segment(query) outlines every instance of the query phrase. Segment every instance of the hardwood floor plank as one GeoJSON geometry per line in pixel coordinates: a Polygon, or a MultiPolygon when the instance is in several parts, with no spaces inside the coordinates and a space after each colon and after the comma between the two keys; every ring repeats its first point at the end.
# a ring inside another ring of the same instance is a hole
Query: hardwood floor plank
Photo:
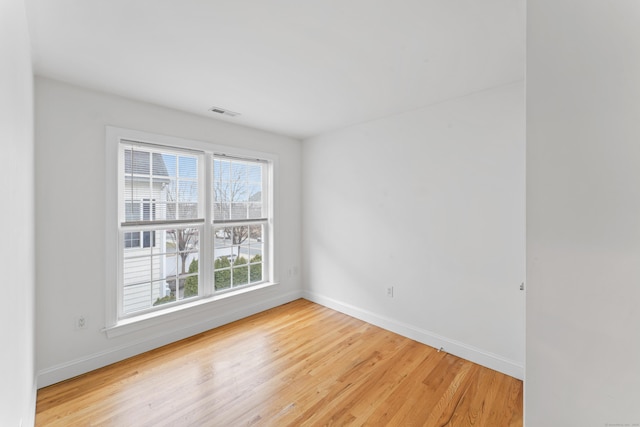
{"type": "Polygon", "coordinates": [[[332,416],[339,425],[346,424],[352,421],[360,421],[364,423],[376,409],[379,402],[385,402],[398,387],[416,368],[422,359],[418,355],[422,353],[424,346],[414,341],[407,341],[405,345],[399,348],[397,352],[386,359],[383,365],[374,372],[355,389],[351,396],[350,400],[341,404],[338,411],[332,416]]]}
{"type": "Polygon", "coordinates": [[[424,345],[425,351],[421,362],[411,374],[405,378],[403,382],[395,389],[385,402],[375,402],[376,409],[369,418],[365,421],[365,425],[375,426],[384,425],[398,425],[399,421],[407,415],[410,415],[414,407],[418,406],[422,403],[422,399],[429,394],[424,392],[425,388],[423,382],[425,375],[431,373],[439,364],[446,355],[444,352],[438,352],[424,345]]]}
{"type": "Polygon", "coordinates": [[[467,394],[472,384],[477,383],[477,379],[479,366],[466,361],[461,370],[451,383],[427,418],[425,425],[442,426],[449,426],[453,425],[466,426],[472,425],[468,413],[470,403],[467,394]]]}
{"type": "Polygon", "coordinates": [[[305,300],[293,302],[48,387],[38,390],[36,426],[219,426],[412,425],[431,426],[522,427],[522,382],[305,300]]]}

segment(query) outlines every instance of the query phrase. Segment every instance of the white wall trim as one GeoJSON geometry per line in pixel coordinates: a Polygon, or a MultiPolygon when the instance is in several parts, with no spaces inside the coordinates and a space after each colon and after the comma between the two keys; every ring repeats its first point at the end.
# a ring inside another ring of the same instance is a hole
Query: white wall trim
{"type": "Polygon", "coordinates": [[[295,291],[229,312],[173,331],[167,334],[158,334],[143,341],[116,347],[44,369],[38,372],[37,381],[34,385],[33,404],[35,414],[36,390],[108,365],[142,353],[261,312],[295,300],[299,298],[304,298],[316,303],[417,341],[435,348],[443,348],[447,352],[519,379],[523,379],[524,367],[514,362],[496,355],[396,320],[308,291],[295,291]]]}
{"type": "Polygon", "coordinates": [[[21,420],[21,426],[35,426],[35,420],[37,397],[37,392],[38,388],[37,383],[37,378],[34,378],[30,401],[27,409],[27,413],[25,415],[21,420]]]}
{"type": "Polygon", "coordinates": [[[304,298],[316,303],[351,316],[398,334],[435,348],[440,348],[449,353],[486,367],[521,380],[524,378],[524,367],[517,363],[497,355],[439,335],[435,333],[383,316],[374,313],[346,303],[306,290],[302,292],[304,298]]]}
{"type": "Polygon", "coordinates": [[[91,371],[162,346],[241,319],[298,299],[302,297],[302,291],[293,291],[286,294],[237,309],[206,320],[202,322],[192,324],[165,334],[158,334],[143,341],[119,346],[50,367],[39,371],[37,378],[37,386],[41,388],[91,371]]]}

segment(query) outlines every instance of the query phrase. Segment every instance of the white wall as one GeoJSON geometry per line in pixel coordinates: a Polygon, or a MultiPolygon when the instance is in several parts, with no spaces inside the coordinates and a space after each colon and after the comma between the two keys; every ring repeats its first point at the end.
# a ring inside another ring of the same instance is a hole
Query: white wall
{"type": "Polygon", "coordinates": [[[304,141],[303,158],[303,281],[309,298],[368,321],[517,377],[523,377],[524,349],[524,293],[518,289],[525,276],[524,121],[524,83],[520,82],[414,111],[362,124],[304,141]],[[392,284],[395,296],[389,299],[384,291],[392,284]]]}
{"type": "Polygon", "coordinates": [[[640,10],[640,2],[633,0],[600,1],[538,0],[528,2],[527,107],[527,338],[525,397],[525,417],[527,426],[579,426],[640,425],[640,10]]]}
{"type": "Polygon", "coordinates": [[[39,387],[123,358],[294,299],[301,295],[300,276],[285,274],[290,269],[300,272],[301,232],[301,143],[296,140],[193,115],[88,90],[44,78],[36,78],[36,195],[38,206],[37,217],[37,332],[39,387]],[[280,270],[280,285],[211,303],[207,310],[161,327],[108,339],[100,329],[105,326],[105,159],[105,124],[113,126],[273,153],[278,156],[279,198],[276,202],[276,257],[280,270]],[[89,324],[86,330],[74,330],[74,317],[84,313],[89,324]]]}
{"type": "Polygon", "coordinates": [[[23,0],[3,0],[0,4],[0,181],[2,185],[0,192],[0,221],[3,225],[0,249],[0,265],[3,296],[0,300],[0,380],[0,426],[33,425],[35,400],[34,349],[34,290],[35,282],[33,145],[33,80],[27,24],[23,0]]]}

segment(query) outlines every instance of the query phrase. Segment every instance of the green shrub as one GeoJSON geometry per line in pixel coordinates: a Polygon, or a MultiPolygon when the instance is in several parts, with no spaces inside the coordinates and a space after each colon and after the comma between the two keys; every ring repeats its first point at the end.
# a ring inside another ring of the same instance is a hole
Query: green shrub
{"type": "Polygon", "coordinates": [[[243,257],[238,257],[235,261],[233,265],[233,284],[234,286],[246,284],[248,283],[248,266],[247,268],[248,260],[243,257]]]}
{"type": "Polygon", "coordinates": [[[262,280],[262,259],[261,255],[257,254],[251,260],[252,265],[250,265],[250,280],[253,284],[253,282],[257,282],[262,280]],[[260,263],[258,264],[252,264],[254,263],[260,263]]]}
{"type": "Polygon", "coordinates": [[[157,298],[153,305],[154,306],[160,305],[166,303],[175,301],[175,294],[172,292],[171,294],[161,298],[157,298]]]}
{"type": "Polygon", "coordinates": [[[214,279],[215,289],[217,290],[229,288],[231,285],[231,273],[229,269],[219,271],[219,269],[227,268],[231,265],[229,260],[226,256],[222,258],[219,258],[214,261],[214,269],[215,267],[214,279]]]}
{"type": "Polygon", "coordinates": [[[238,257],[232,264],[227,256],[219,258],[214,261],[215,274],[214,281],[216,290],[225,289],[235,286],[244,285],[244,284],[258,282],[262,280],[262,257],[258,254],[251,258],[250,261],[244,257],[238,257]],[[249,262],[253,265],[248,266],[249,262]]]}
{"type": "MultiPolygon", "coordinates": [[[[198,295],[198,276],[194,275],[187,278],[185,282],[184,289],[184,298],[187,298],[198,295]]],[[[189,266],[188,273],[198,273],[198,259],[193,259],[189,266]]]]}

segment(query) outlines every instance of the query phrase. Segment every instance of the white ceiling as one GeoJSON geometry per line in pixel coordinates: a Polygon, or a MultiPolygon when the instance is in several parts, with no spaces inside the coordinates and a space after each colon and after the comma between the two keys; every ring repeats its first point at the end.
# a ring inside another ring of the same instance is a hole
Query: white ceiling
{"type": "Polygon", "coordinates": [[[300,138],[308,137],[357,123],[417,108],[524,78],[525,44],[525,0],[27,0],[36,73],[88,87],[215,118],[221,117],[207,111],[212,105],[239,112],[241,116],[225,120],[300,138]]]}

